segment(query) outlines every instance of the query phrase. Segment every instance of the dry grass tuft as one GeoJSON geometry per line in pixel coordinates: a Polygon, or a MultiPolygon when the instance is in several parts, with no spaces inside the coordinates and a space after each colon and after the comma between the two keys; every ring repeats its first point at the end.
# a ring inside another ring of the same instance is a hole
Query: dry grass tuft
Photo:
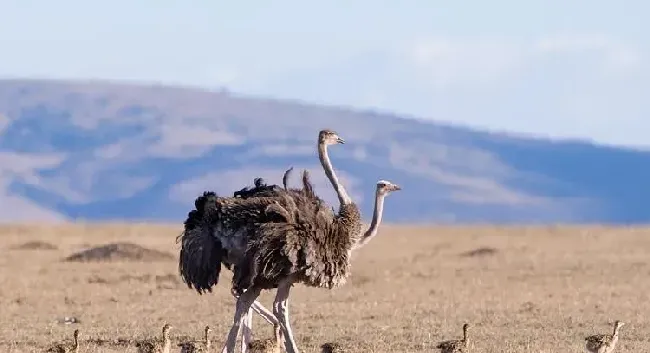
{"type": "MultiPolygon", "coordinates": [[[[548,353],[584,351],[584,337],[596,333],[609,333],[614,320],[619,319],[628,323],[622,330],[617,352],[649,352],[650,313],[650,229],[601,227],[399,227],[386,226],[371,244],[354,253],[352,278],[344,286],[331,290],[294,286],[290,302],[291,320],[301,352],[317,352],[324,342],[342,342],[353,353],[432,352],[439,341],[459,338],[464,321],[473,325],[474,351],[484,353],[548,353]],[[458,256],[465,251],[483,248],[499,249],[497,253],[486,256],[458,256]]],[[[81,329],[82,352],[137,352],[130,342],[147,337],[160,337],[160,329],[166,321],[175,327],[171,334],[175,345],[183,336],[201,340],[204,326],[211,325],[215,351],[219,351],[232,321],[234,301],[230,293],[230,272],[225,270],[213,293],[200,296],[183,284],[178,275],[176,238],[182,226],[134,225],[80,225],[56,226],[0,226],[0,238],[5,245],[34,240],[49,240],[58,245],[59,251],[6,251],[0,258],[0,302],[3,323],[0,327],[0,353],[37,352],[54,341],[69,340],[75,327],[81,329]],[[149,249],[174,255],[171,259],[158,261],[62,262],[64,255],[83,249],[85,244],[120,243],[135,241],[149,249]],[[56,317],[81,317],[81,323],[69,325],[58,323],[56,317]]],[[[255,315],[254,332],[256,338],[272,337],[272,327],[255,315]]],[[[265,291],[260,299],[268,309],[275,291],[265,291]]]]}
{"type": "Polygon", "coordinates": [[[93,262],[116,261],[139,261],[143,262],[166,261],[174,259],[173,255],[161,251],[149,249],[136,244],[124,242],[113,243],[95,247],[75,253],[65,258],[66,262],[93,262]]]}
{"type": "Polygon", "coordinates": [[[13,250],[58,250],[58,247],[50,243],[42,241],[35,240],[33,241],[29,241],[21,244],[15,245],[10,248],[13,250]]]}

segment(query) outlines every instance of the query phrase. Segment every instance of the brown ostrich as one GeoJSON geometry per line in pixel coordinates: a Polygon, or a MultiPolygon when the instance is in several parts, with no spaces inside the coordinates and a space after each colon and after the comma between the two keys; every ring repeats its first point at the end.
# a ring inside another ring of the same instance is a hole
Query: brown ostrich
{"type": "Polygon", "coordinates": [[[53,345],[46,350],[46,352],[51,353],[79,353],[79,329],[76,329],[73,333],[73,344],[57,344],[53,345]]]}
{"type": "Polygon", "coordinates": [[[589,336],[585,338],[585,346],[586,350],[590,353],[612,353],[616,347],[619,339],[619,330],[625,323],[619,320],[616,320],[613,326],[613,334],[597,334],[589,336]]]}
{"type": "Polygon", "coordinates": [[[252,353],[280,353],[284,347],[283,343],[282,332],[281,328],[278,323],[274,327],[274,337],[271,338],[261,339],[253,341],[248,344],[248,350],[252,353]]]}
{"type": "Polygon", "coordinates": [[[463,330],[463,338],[461,339],[444,341],[439,343],[436,347],[438,349],[443,353],[465,353],[469,352],[469,348],[470,340],[468,336],[468,331],[470,327],[469,323],[465,323],[462,328],[463,330]]]}
{"type": "Polygon", "coordinates": [[[177,344],[178,347],[181,347],[180,353],[207,353],[211,351],[211,342],[209,336],[211,329],[209,326],[205,326],[204,333],[203,342],[185,341],[177,344]]]}
{"type": "Polygon", "coordinates": [[[169,353],[171,349],[171,341],[169,333],[172,327],[170,324],[166,323],[162,329],[162,341],[154,338],[145,339],[140,341],[137,341],[135,345],[138,353],[169,353]]]}

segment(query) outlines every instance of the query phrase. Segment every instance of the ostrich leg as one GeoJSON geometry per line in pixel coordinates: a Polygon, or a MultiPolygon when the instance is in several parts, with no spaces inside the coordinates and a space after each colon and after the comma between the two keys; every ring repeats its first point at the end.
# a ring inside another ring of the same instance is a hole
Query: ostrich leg
{"type": "Polygon", "coordinates": [[[279,324],[278,323],[278,321],[273,313],[267,309],[257,301],[256,301],[252,304],[251,309],[258,313],[261,316],[269,323],[273,325],[279,324]]]}
{"type": "Polygon", "coordinates": [[[246,353],[248,349],[248,345],[252,339],[252,328],[253,310],[249,309],[244,317],[243,322],[242,332],[241,349],[241,353],[246,353]]]}
{"type": "Polygon", "coordinates": [[[300,353],[295,342],[289,320],[288,304],[289,304],[288,300],[292,283],[289,279],[281,282],[277,289],[276,296],[273,305],[273,312],[278,320],[284,335],[285,341],[285,348],[288,353],[300,353]]]}
{"type": "MultiPolygon", "coordinates": [[[[252,340],[252,312],[253,310],[261,316],[269,323],[274,325],[278,324],[278,321],[272,312],[267,309],[259,302],[255,300],[248,311],[243,321],[242,326],[242,341],[241,345],[242,353],[246,353],[248,349],[248,345],[252,340]]],[[[231,293],[237,300],[240,296],[232,289],[231,293]]]]}
{"type": "MultiPolygon", "coordinates": [[[[273,313],[264,307],[259,301],[255,300],[251,306],[251,309],[258,313],[261,316],[269,323],[273,325],[279,324],[278,323],[278,321],[273,313]]],[[[239,296],[234,290],[231,290],[231,294],[238,300],[239,296]]],[[[246,324],[245,322],[244,325],[246,324]]]]}
{"type": "Polygon", "coordinates": [[[247,290],[242,294],[239,297],[237,301],[233,324],[229,332],[227,339],[221,352],[224,353],[235,353],[235,348],[237,339],[241,330],[241,326],[253,303],[261,293],[261,289],[253,287],[247,290]]]}

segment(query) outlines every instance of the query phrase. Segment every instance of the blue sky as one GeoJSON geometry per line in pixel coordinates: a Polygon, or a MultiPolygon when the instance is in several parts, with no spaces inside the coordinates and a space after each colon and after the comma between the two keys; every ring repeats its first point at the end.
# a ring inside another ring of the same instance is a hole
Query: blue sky
{"type": "Polygon", "coordinates": [[[24,0],[0,2],[0,77],[101,78],[164,82],[213,88],[223,86],[242,93],[383,110],[425,118],[488,128],[555,136],[588,138],[607,143],[650,146],[648,135],[650,128],[650,20],[650,3],[637,0],[606,1],[554,0],[433,1],[335,0],[317,2],[280,0],[272,1],[184,1],[154,0],[95,2],[76,0],[41,1],[24,0]]]}

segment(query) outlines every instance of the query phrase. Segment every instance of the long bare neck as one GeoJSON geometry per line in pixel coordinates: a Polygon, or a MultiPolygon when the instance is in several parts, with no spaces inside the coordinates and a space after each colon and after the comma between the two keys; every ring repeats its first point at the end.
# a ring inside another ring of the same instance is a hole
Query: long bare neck
{"type": "Polygon", "coordinates": [[[361,239],[357,242],[354,248],[358,248],[365,245],[377,235],[379,226],[381,224],[383,213],[383,208],[385,197],[385,195],[376,192],[375,202],[372,221],[369,227],[363,235],[361,239]]]}
{"type": "Polygon", "coordinates": [[[171,346],[171,342],[168,331],[163,331],[163,351],[165,352],[169,352],[171,346]]]}
{"type": "Polygon", "coordinates": [[[326,174],[337,194],[339,201],[340,205],[344,205],[351,204],[352,202],[345,189],[340,183],[333,169],[328,153],[327,149],[327,145],[319,142],[318,147],[319,158],[326,174]]]}
{"type": "Polygon", "coordinates": [[[463,327],[463,341],[466,343],[468,339],[467,332],[467,328],[465,327],[463,327]]]}
{"type": "Polygon", "coordinates": [[[612,335],[613,337],[617,337],[619,333],[619,328],[620,328],[619,326],[615,324],[614,327],[613,333],[612,335]]]}
{"type": "Polygon", "coordinates": [[[78,352],[79,350],[79,346],[78,337],[76,334],[74,337],[74,341],[73,350],[74,352],[78,352]]]}
{"type": "Polygon", "coordinates": [[[208,351],[210,349],[211,343],[208,335],[208,331],[206,329],[204,338],[205,342],[205,345],[208,351]]]}

